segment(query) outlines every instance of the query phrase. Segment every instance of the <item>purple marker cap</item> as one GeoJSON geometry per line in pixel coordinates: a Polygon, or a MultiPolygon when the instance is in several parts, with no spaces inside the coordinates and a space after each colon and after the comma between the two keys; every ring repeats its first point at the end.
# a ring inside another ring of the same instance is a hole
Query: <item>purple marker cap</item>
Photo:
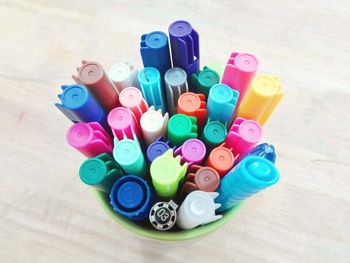
{"type": "Polygon", "coordinates": [[[194,164],[201,164],[206,154],[206,148],[204,144],[201,140],[197,139],[187,139],[183,144],[183,145],[175,150],[175,154],[179,154],[183,157],[181,158],[182,162],[188,162],[190,166],[194,164]]]}
{"type": "Polygon", "coordinates": [[[170,148],[169,143],[169,141],[165,142],[161,140],[163,139],[160,137],[147,148],[147,157],[150,163],[152,163],[154,159],[155,159],[164,153],[170,148]]]}

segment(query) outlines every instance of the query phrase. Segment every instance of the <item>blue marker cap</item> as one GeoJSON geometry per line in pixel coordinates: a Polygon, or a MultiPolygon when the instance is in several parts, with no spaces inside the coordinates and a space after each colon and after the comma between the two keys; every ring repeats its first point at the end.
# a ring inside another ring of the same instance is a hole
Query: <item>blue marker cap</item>
{"type": "Polygon", "coordinates": [[[279,172],[273,163],[264,158],[255,156],[248,156],[241,161],[236,167],[231,170],[222,178],[219,189],[217,191],[220,195],[214,200],[222,205],[217,211],[223,212],[238,204],[247,198],[258,192],[275,184],[279,179],[279,172]]]}
{"type": "Polygon", "coordinates": [[[274,146],[271,144],[263,143],[258,145],[252,149],[247,153],[243,156],[238,158],[235,164],[237,164],[244,158],[250,156],[258,156],[266,159],[273,163],[275,163],[276,159],[276,155],[274,146]]]}
{"type": "Polygon", "coordinates": [[[157,68],[163,78],[166,71],[171,68],[171,64],[169,48],[168,39],[167,35],[163,32],[159,31],[155,31],[150,33],[141,35],[140,51],[144,67],[152,67],[157,68]]]}
{"type": "Polygon", "coordinates": [[[59,99],[60,99],[62,104],[56,103],[55,106],[65,114],[71,121],[76,122],[97,122],[106,128],[106,115],[104,111],[100,105],[86,88],[82,85],[76,84],[71,85],[65,85],[61,86],[63,93],[58,95],[59,99]]]}
{"type": "Polygon", "coordinates": [[[150,145],[147,150],[147,157],[150,163],[152,163],[154,159],[163,154],[170,148],[169,143],[169,141],[165,142],[160,138],[159,139],[151,144],[150,145]]]}
{"type": "Polygon", "coordinates": [[[133,220],[143,220],[148,218],[149,213],[153,203],[153,199],[151,191],[147,181],[137,176],[132,175],[128,175],[122,177],[115,182],[113,186],[109,196],[112,207],[117,213],[121,214],[126,217],[133,220]]]}
{"type": "Polygon", "coordinates": [[[149,106],[153,105],[154,106],[156,110],[161,109],[163,114],[166,112],[165,103],[163,92],[160,75],[159,71],[156,68],[152,67],[146,67],[140,71],[138,75],[138,79],[143,96],[146,100],[149,106]]]}
{"type": "Polygon", "coordinates": [[[200,68],[199,40],[199,34],[194,30],[189,22],[183,20],[179,20],[172,23],[169,27],[169,33],[173,65],[175,67],[179,67],[186,71],[188,79],[189,80],[194,73],[200,68]]]}

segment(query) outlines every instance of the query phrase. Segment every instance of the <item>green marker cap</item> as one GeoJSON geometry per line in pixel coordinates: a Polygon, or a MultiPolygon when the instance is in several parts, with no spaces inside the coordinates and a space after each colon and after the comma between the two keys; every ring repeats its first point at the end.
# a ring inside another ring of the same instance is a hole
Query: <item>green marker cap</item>
{"type": "Polygon", "coordinates": [[[90,158],[83,162],[79,170],[79,175],[82,182],[86,184],[94,187],[104,192],[109,193],[110,190],[115,180],[122,176],[122,173],[119,167],[109,154],[104,153],[100,155],[93,158],[90,158]]]}
{"type": "Polygon", "coordinates": [[[187,116],[183,114],[175,114],[169,119],[168,126],[168,138],[172,146],[179,146],[185,141],[188,139],[193,138],[197,138],[197,120],[195,117],[191,116],[187,116]]]}
{"type": "Polygon", "coordinates": [[[219,83],[220,81],[220,77],[218,73],[210,68],[205,66],[202,71],[198,70],[195,74],[192,75],[192,84],[195,88],[196,92],[204,94],[207,98],[209,94],[210,88],[214,85],[219,83]]]}
{"type": "Polygon", "coordinates": [[[227,133],[227,128],[226,124],[224,124],[218,121],[211,121],[209,119],[203,130],[202,137],[203,142],[212,149],[213,148],[222,143],[226,139],[227,133]]]}

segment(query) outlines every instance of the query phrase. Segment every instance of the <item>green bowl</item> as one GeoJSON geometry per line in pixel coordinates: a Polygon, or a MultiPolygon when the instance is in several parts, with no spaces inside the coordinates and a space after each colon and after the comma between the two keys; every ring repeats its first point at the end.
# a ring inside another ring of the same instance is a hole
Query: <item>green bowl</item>
{"type": "Polygon", "coordinates": [[[223,214],[223,218],[206,225],[200,226],[190,230],[173,232],[167,231],[163,231],[165,232],[145,228],[122,216],[116,213],[112,208],[109,202],[109,198],[107,194],[103,192],[97,190],[93,190],[96,197],[98,201],[107,214],[114,220],[120,224],[127,229],[137,234],[150,238],[159,240],[172,241],[178,241],[192,239],[197,238],[210,233],[218,229],[229,221],[236,213],[239,209],[241,205],[236,206],[223,214]]]}

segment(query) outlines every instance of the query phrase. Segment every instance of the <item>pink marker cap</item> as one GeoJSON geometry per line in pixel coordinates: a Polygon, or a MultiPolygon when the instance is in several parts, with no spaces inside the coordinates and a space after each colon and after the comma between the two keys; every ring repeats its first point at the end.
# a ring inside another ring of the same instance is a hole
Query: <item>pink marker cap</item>
{"type": "Polygon", "coordinates": [[[109,135],[99,123],[95,122],[88,123],[77,123],[71,126],[68,131],[66,137],[68,142],[71,146],[75,148],[87,157],[90,158],[94,157],[103,153],[112,153],[113,144],[111,139],[109,135]]]}
{"type": "Polygon", "coordinates": [[[190,166],[194,164],[201,164],[206,154],[206,148],[204,144],[201,140],[197,139],[187,139],[183,144],[183,145],[176,149],[174,153],[177,154],[175,155],[180,154],[182,158],[181,159],[182,163],[187,162],[190,166]]]}
{"type": "Polygon", "coordinates": [[[138,88],[134,87],[128,87],[124,89],[123,89],[119,95],[119,99],[121,106],[128,108],[132,111],[137,121],[138,122],[139,122],[142,115],[142,114],[148,110],[148,105],[146,101],[143,97],[141,92],[138,88]]]}
{"type": "Polygon", "coordinates": [[[134,118],[133,114],[128,108],[122,107],[118,107],[110,111],[107,118],[108,125],[111,127],[113,134],[118,140],[122,140],[126,137],[132,140],[134,139],[133,133],[134,134],[139,138],[139,135],[137,125],[134,118]]]}
{"type": "Polygon", "coordinates": [[[245,154],[259,142],[262,136],[263,130],[262,132],[262,127],[259,123],[254,120],[251,120],[238,117],[234,122],[229,131],[229,133],[224,143],[225,147],[232,148],[233,155],[239,155],[241,156],[245,154]]]}

